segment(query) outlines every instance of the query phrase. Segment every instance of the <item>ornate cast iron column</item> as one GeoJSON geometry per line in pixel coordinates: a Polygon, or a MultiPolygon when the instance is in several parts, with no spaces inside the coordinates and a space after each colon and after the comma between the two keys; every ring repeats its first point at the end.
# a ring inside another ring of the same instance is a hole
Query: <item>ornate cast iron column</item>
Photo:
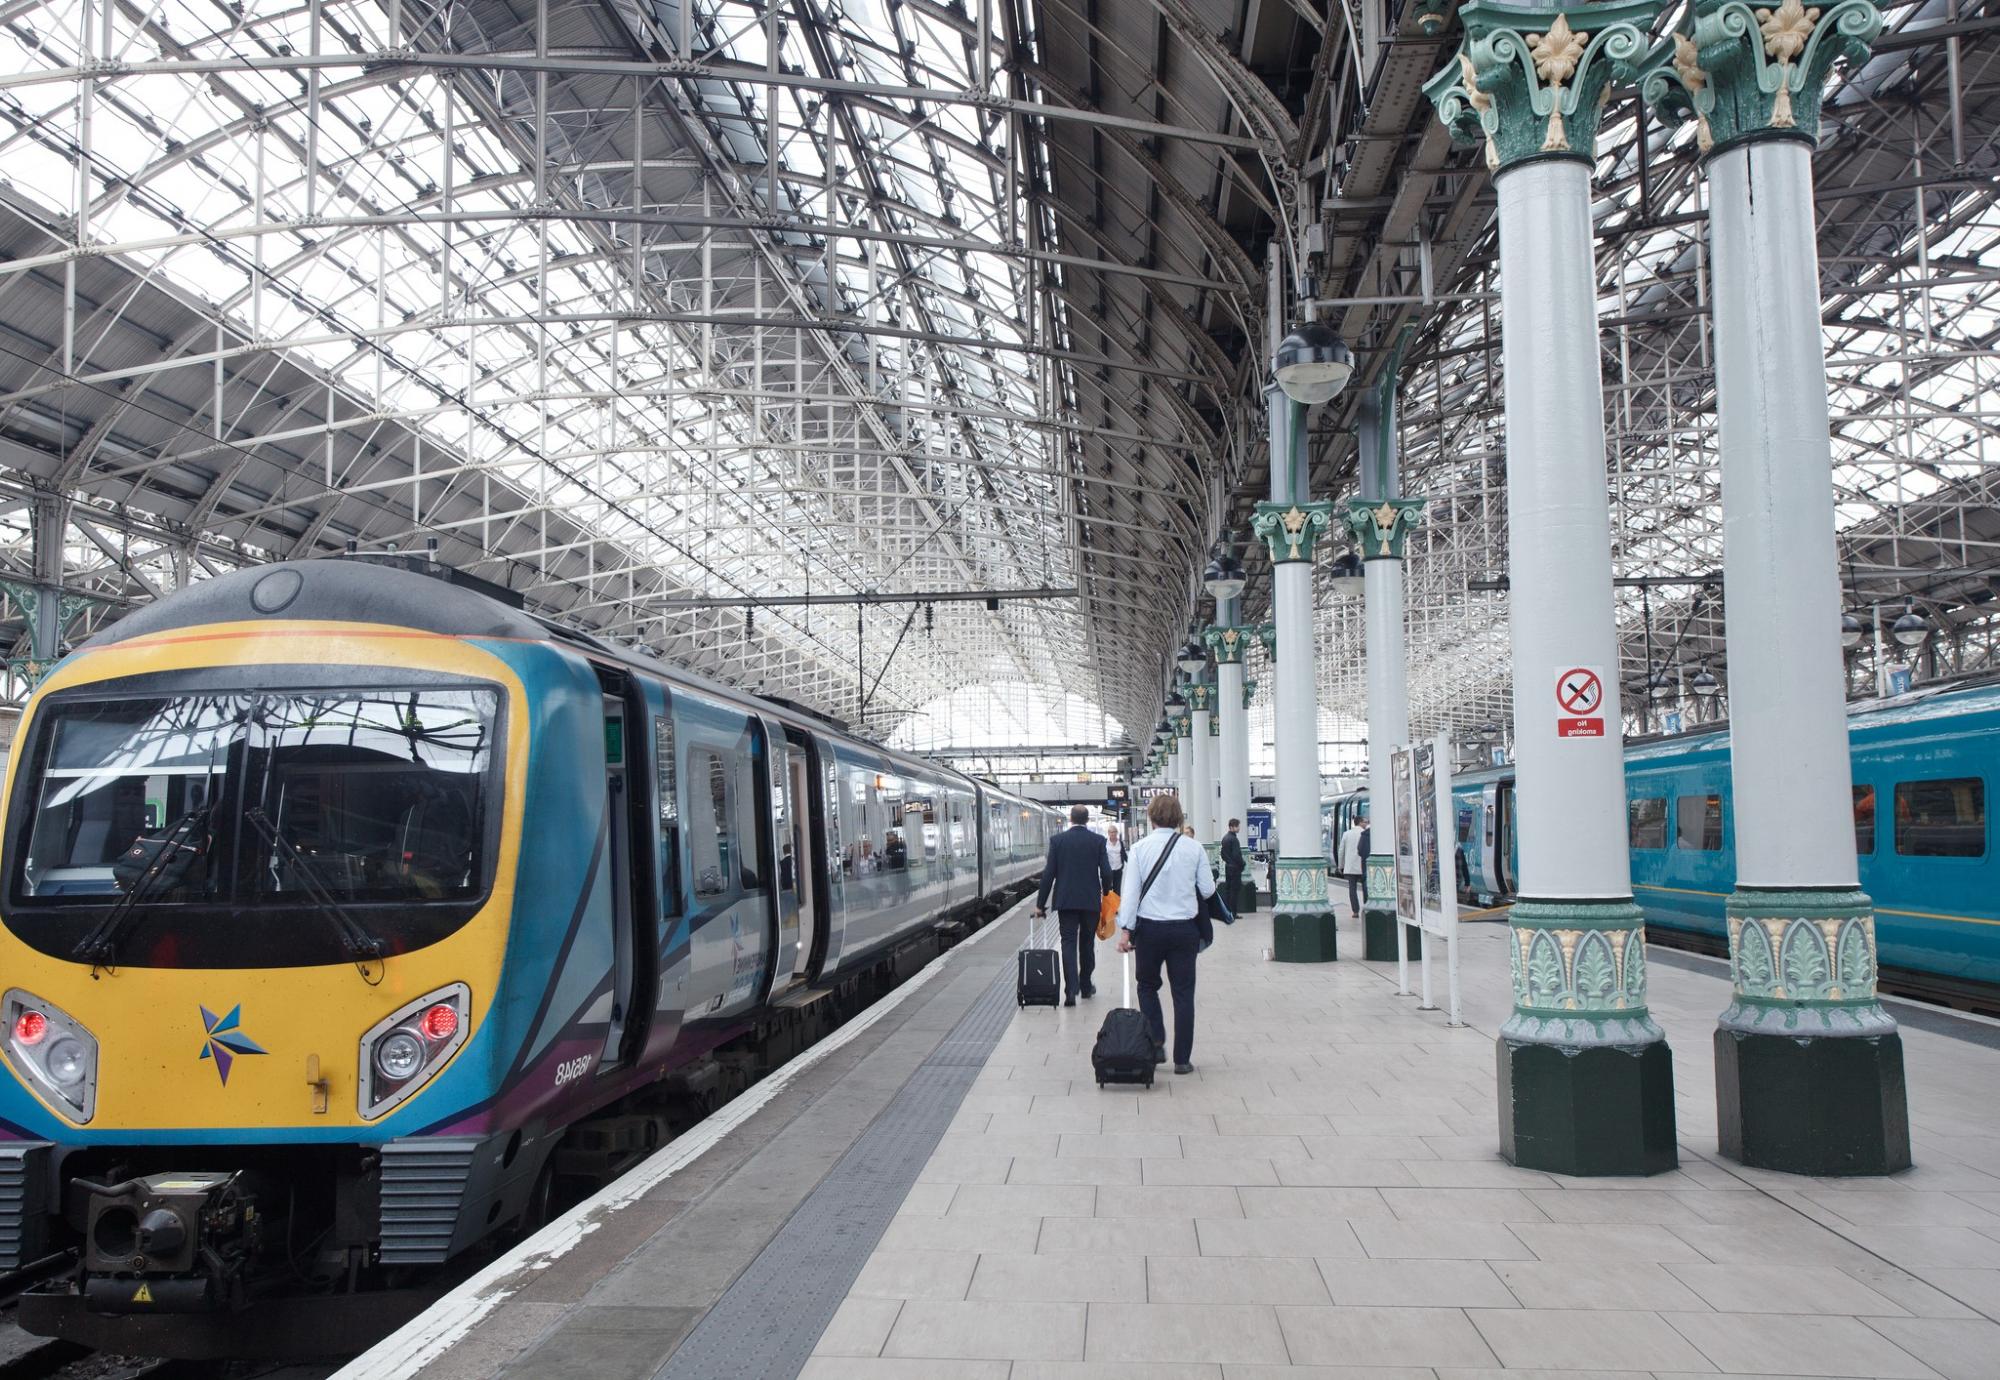
{"type": "Polygon", "coordinates": [[[1276,829],[1278,841],[1273,953],[1280,962],[1321,962],[1336,959],[1335,927],[1320,836],[1320,781],[1312,561],[1318,537],[1331,525],[1331,503],[1308,501],[1305,406],[1289,398],[1274,383],[1266,389],[1271,425],[1272,500],[1257,505],[1251,529],[1267,546],[1274,569],[1274,616],[1279,657],[1275,681],[1276,829]]]}
{"type": "MultiPolygon", "coordinates": [[[[1400,341],[1376,390],[1362,399],[1358,412],[1359,496],[1349,500],[1344,518],[1364,561],[1369,740],[1369,794],[1371,817],[1371,854],[1364,871],[1379,884],[1369,889],[1364,908],[1364,958],[1392,962],[1397,956],[1390,802],[1392,798],[1390,763],[1392,749],[1409,741],[1405,643],[1403,552],[1406,535],[1419,519],[1423,500],[1400,497],[1394,398],[1402,350],[1400,341]]],[[[1421,930],[1406,926],[1407,953],[1421,953],[1421,930]]]]}
{"type": "Polygon", "coordinates": [[[1628,856],[1590,202],[1591,163],[1600,107],[1615,62],[1629,68],[1640,55],[1657,0],[1554,7],[1511,7],[1475,0],[1459,11],[1467,34],[1457,58],[1426,85],[1444,123],[1461,142],[1482,142],[1498,196],[1508,458],[1512,651],[1521,886],[1510,924],[1515,1007],[1497,1042],[1501,1150],[1518,1165],[1573,1174],[1650,1174],[1677,1165],[1671,1052],[1647,1008],[1643,920],[1632,900],[1628,856]]]}
{"type": "Polygon", "coordinates": [[[1190,707],[1190,795],[1185,804],[1189,823],[1194,826],[1197,838],[1208,852],[1212,863],[1219,848],[1219,832],[1215,820],[1217,792],[1216,757],[1217,741],[1213,733],[1215,686],[1204,671],[1191,682],[1186,692],[1190,707]]]}
{"type": "Polygon", "coordinates": [[[1755,10],[1737,0],[1698,0],[1679,31],[1655,51],[1641,92],[1666,118],[1693,120],[1707,175],[1724,529],[1736,879],[1726,910],[1734,994],[1715,1034],[1720,1149],[1750,1166],[1816,1175],[1883,1174],[1911,1164],[1901,1036],[1877,997],[1873,903],[1859,888],[1839,626],[1841,613],[1811,167],[1824,83],[1835,61],[1863,61],[1883,21],[1871,0],[1848,0],[1809,10],[1795,0],[1755,10]]]}
{"type": "MultiPolygon", "coordinates": [[[[1249,803],[1249,745],[1244,655],[1257,629],[1239,625],[1240,600],[1233,597],[1220,602],[1217,624],[1205,629],[1204,638],[1216,664],[1220,791],[1219,824],[1225,830],[1231,817],[1247,823],[1249,803]]],[[[1246,868],[1243,885],[1244,896],[1229,898],[1231,905],[1242,911],[1256,908],[1254,870],[1246,868]]]]}

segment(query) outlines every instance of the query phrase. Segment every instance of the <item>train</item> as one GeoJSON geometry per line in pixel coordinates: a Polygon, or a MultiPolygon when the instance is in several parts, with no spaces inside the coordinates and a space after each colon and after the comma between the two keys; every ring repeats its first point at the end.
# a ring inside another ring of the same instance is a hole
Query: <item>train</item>
{"type": "MultiPolygon", "coordinates": [[[[1981,1010],[2000,1010],[2000,864],[1987,816],[1988,784],[2000,784],[2000,681],[1939,682],[1889,699],[1859,701],[1848,707],[1854,820],[1860,885],[1875,903],[1881,984],[1887,990],[1981,1010]]],[[[1683,734],[1628,739],[1625,762],[1632,886],[1654,940],[1712,953],[1726,953],[1724,906],[1736,876],[1728,724],[1717,722],[1683,734]]],[[[1454,826],[1466,899],[1483,906],[1505,903],[1519,887],[1513,767],[1482,768],[1453,778],[1454,826]]],[[[1335,835],[1366,808],[1366,791],[1343,796],[1329,807],[1335,835]]]]}
{"type": "Polygon", "coordinates": [[[255,567],[202,582],[134,611],[61,662],[30,698],[6,775],[0,906],[6,1073],[0,1077],[0,1270],[59,1255],[69,1263],[21,1301],[23,1326],[78,1342],[165,1355],[309,1353],[408,1310],[443,1264],[548,1217],[553,1203],[617,1172],[776,1058],[801,1047],[1034,884],[1056,816],[1040,803],[864,739],[795,704],[748,695],[528,612],[520,596],[419,556],[363,553],[255,567]]]}

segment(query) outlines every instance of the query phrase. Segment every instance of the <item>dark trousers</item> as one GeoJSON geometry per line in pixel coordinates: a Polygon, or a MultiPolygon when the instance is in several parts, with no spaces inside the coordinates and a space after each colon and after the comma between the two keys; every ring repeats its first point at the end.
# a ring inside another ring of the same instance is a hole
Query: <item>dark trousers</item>
{"type": "Polygon", "coordinates": [[[1058,910],[1061,941],[1061,959],[1065,993],[1072,996],[1080,995],[1085,989],[1094,989],[1096,930],[1099,916],[1097,912],[1081,910],[1058,910]]]}
{"type": "Polygon", "coordinates": [[[1232,914],[1241,908],[1242,885],[1244,871],[1242,867],[1225,870],[1225,883],[1224,900],[1232,914]]]}
{"type": "Polygon", "coordinates": [[[1361,907],[1362,879],[1350,876],[1347,881],[1351,915],[1359,916],[1361,907]]]}
{"type": "Polygon", "coordinates": [[[1108,890],[1115,893],[1122,893],[1122,881],[1123,867],[1109,869],[1110,880],[1108,890]]]}
{"type": "Polygon", "coordinates": [[[1194,920],[1168,921],[1140,919],[1135,927],[1134,938],[1139,1005],[1157,1046],[1165,1043],[1165,1024],[1160,994],[1164,966],[1174,1005],[1173,1061],[1178,1065],[1190,1062],[1194,1033],[1196,969],[1200,941],[1198,928],[1194,920]]]}

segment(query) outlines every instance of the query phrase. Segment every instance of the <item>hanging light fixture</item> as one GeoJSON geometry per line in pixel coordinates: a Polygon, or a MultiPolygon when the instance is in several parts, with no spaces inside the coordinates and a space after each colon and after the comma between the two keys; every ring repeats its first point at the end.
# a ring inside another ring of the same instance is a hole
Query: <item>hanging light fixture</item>
{"type": "Polygon", "coordinates": [[[1280,344],[1274,358],[1273,372],[1279,387],[1292,400],[1309,406],[1330,400],[1344,388],[1353,371],[1353,357],[1347,346],[1331,328],[1317,321],[1307,321],[1294,329],[1280,344]]]}
{"type": "Polygon", "coordinates": [[[1840,627],[1840,640],[1843,648],[1851,649],[1858,646],[1862,640],[1865,630],[1862,620],[1853,612],[1843,612],[1840,627]]]}
{"type": "Polygon", "coordinates": [[[1704,663],[1691,679],[1690,687],[1697,696],[1710,699],[1721,690],[1718,680],[1704,663]]]}
{"type": "Polygon", "coordinates": [[[1906,610],[1891,626],[1891,635],[1900,646],[1914,650],[1924,645],[1933,633],[1931,622],[1922,614],[1915,610],[1913,598],[1906,602],[1906,610]]]}
{"type": "Polygon", "coordinates": [[[1335,595],[1345,597],[1357,597],[1365,591],[1365,577],[1363,563],[1352,550],[1343,552],[1332,561],[1329,571],[1329,587],[1335,595]]]}
{"type": "Polygon", "coordinates": [[[1204,583],[1208,593],[1219,603],[1240,596],[1246,584],[1243,569],[1237,559],[1224,551],[1209,562],[1204,575],[1204,583]]]}
{"type": "Polygon", "coordinates": [[[1177,663],[1180,669],[1190,677],[1196,676],[1206,665],[1207,653],[1201,645],[1191,638],[1180,650],[1177,663]]]}

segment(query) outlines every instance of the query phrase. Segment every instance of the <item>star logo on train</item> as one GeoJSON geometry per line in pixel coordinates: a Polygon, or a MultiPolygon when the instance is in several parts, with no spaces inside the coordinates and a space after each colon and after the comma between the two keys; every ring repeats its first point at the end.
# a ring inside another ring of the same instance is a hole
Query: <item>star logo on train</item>
{"type": "Polygon", "coordinates": [[[221,1083],[226,1086],[234,1059],[242,1055],[263,1055],[269,1052],[241,1031],[241,1004],[230,1008],[226,1015],[219,1017],[204,1006],[199,1008],[207,1037],[199,1055],[202,1060],[214,1060],[221,1083]]]}

